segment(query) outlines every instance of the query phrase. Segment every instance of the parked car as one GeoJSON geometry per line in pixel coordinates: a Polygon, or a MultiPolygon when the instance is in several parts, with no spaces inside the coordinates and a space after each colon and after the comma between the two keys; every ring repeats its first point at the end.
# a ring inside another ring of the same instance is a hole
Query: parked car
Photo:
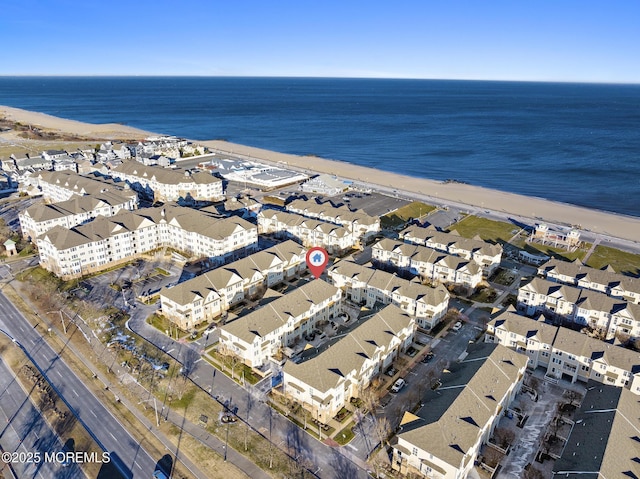
{"type": "Polygon", "coordinates": [[[394,384],[391,389],[392,394],[393,393],[397,393],[406,385],[406,381],[404,379],[400,378],[394,383],[394,384]]]}
{"type": "Polygon", "coordinates": [[[453,331],[459,331],[462,327],[462,323],[461,321],[457,321],[452,328],[453,331]]]}
{"type": "Polygon", "coordinates": [[[387,375],[391,377],[392,377],[398,372],[396,368],[391,367],[384,373],[387,375]]]}
{"type": "Polygon", "coordinates": [[[430,351],[422,358],[421,362],[424,363],[430,362],[433,358],[434,357],[434,353],[431,351],[430,351]]]}

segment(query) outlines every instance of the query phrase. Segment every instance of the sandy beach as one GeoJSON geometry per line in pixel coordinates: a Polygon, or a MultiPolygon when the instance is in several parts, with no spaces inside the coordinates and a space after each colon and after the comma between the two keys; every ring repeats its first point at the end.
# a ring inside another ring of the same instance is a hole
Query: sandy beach
{"type": "Polygon", "coordinates": [[[535,198],[458,183],[444,183],[427,179],[415,178],[332,160],[315,157],[290,155],[222,141],[199,142],[218,151],[284,164],[321,173],[333,174],[340,177],[403,192],[430,196],[438,200],[460,203],[473,206],[481,209],[498,211],[519,217],[530,218],[537,222],[544,221],[569,225],[580,225],[581,229],[633,241],[640,240],[640,218],[631,217],[535,198]]]}
{"type": "MultiPolygon", "coordinates": [[[[11,107],[0,105],[0,118],[4,117],[8,120],[34,126],[44,130],[57,131],[63,133],[85,137],[88,139],[142,139],[156,134],[123,125],[117,124],[92,124],[71,120],[56,117],[42,113],[29,111],[11,107]]],[[[10,135],[12,132],[6,132],[2,135],[10,135]]]]}
{"type": "MultiPolygon", "coordinates": [[[[218,140],[196,142],[217,150],[234,155],[272,162],[320,173],[328,173],[359,182],[378,186],[387,191],[396,191],[417,195],[427,195],[439,201],[458,203],[486,210],[492,210],[538,221],[571,225],[580,225],[583,230],[633,241],[640,240],[640,219],[571,205],[458,183],[444,183],[428,179],[416,178],[349,164],[344,162],[309,156],[300,156],[276,152],[218,140]]],[[[157,134],[118,124],[90,124],[0,105],[0,115],[12,121],[93,139],[142,139],[157,134]]],[[[11,137],[12,132],[0,133],[0,139],[11,137]]]]}

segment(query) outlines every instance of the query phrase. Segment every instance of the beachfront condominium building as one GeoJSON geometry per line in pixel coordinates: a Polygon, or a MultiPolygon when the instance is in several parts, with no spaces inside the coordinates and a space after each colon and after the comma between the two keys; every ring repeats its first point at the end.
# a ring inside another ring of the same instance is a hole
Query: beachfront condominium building
{"type": "Polygon", "coordinates": [[[278,237],[295,239],[308,248],[317,246],[325,248],[331,254],[338,254],[350,250],[358,243],[358,239],[344,227],[335,224],[320,220],[308,218],[298,214],[284,212],[273,209],[263,209],[257,214],[259,233],[272,234],[278,237]]]}
{"type": "Polygon", "coordinates": [[[403,474],[411,474],[415,477],[446,479],[462,479],[467,477],[473,468],[481,447],[491,436],[503,412],[511,403],[520,389],[527,363],[526,357],[500,345],[482,343],[469,346],[468,353],[464,359],[449,366],[440,379],[441,384],[435,391],[427,386],[422,407],[415,413],[406,412],[401,422],[400,430],[393,442],[392,468],[403,474]]]}
{"type": "Polygon", "coordinates": [[[136,161],[127,160],[110,171],[111,177],[127,182],[131,188],[154,200],[163,202],[184,200],[205,201],[218,201],[224,199],[223,183],[220,179],[207,172],[200,172],[192,173],[186,170],[164,168],[152,166],[146,166],[136,161]]]}
{"type": "Polygon", "coordinates": [[[325,424],[332,418],[353,398],[359,397],[361,392],[369,386],[372,378],[384,371],[402,351],[406,350],[412,342],[415,330],[415,319],[393,305],[388,305],[337,342],[315,357],[299,364],[289,360],[283,367],[282,393],[289,399],[298,403],[308,411],[311,417],[325,424]]]}
{"type": "Polygon", "coordinates": [[[521,286],[518,293],[518,309],[531,316],[542,313],[554,319],[558,318],[589,327],[607,340],[619,335],[635,338],[640,337],[640,305],[616,298],[611,297],[593,290],[582,289],[536,277],[529,282],[521,286]]]}
{"type": "Polygon", "coordinates": [[[394,274],[360,265],[348,260],[343,260],[338,262],[329,269],[328,274],[335,286],[340,287],[343,291],[345,299],[370,308],[374,307],[377,303],[385,305],[391,303],[399,307],[406,313],[416,318],[418,327],[428,330],[432,329],[447,312],[450,296],[445,286],[439,285],[434,288],[424,285],[420,281],[403,279],[394,274]]]}
{"type": "Polygon", "coordinates": [[[462,257],[468,260],[472,259],[483,268],[483,274],[488,277],[500,265],[503,249],[501,245],[497,244],[492,244],[484,241],[478,236],[471,238],[466,238],[461,236],[454,230],[450,232],[445,232],[439,231],[431,225],[425,228],[413,225],[399,232],[399,237],[406,242],[419,245],[426,246],[433,249],[462,257]]]}
{"type": "Polygon", "coordinates": [[[389,265],[436,283],[454,284],[474,288],[482,281],[482,269],[473,259],[469,260],[462,257],[442,252],[423,246],[405,243],[385,238],[372,246],[372,259],[380,265],[389,265]]]}
{"type": "Polygon", "coordinates": [[[293,241],[289,240],[265,250],[257,252],[247,257],[225,265],[169,288],[164,288],[160,291],[161,313],[184,330],[189,330],[198,324],[215,319],[235,304],[248,297],[262,296],[267,288],[273,287],[287,279],[294,278],[306,269],[306,249],[293,241]]]}
{"type": "Polygon", "coordinates": [[[243,252],[256,250],[258,238],[256,226],[238,217],[220,218],[188,208],[167,206],[160,208],[147,208],[133,211],[121,210],[115,215],[108,218],[100,216],[88,223],[69,229],[57,226],[37,238],[36,242],[40,256],[40,265],[64,280],[76,278],[129,261],[147,252],[164,247],[176,249],[193,258],[208,258],[222,263],[243,252]]]}
{"type": "Polygon", "coordinates": [[[99,216],[109,217],[114,215],[122,209],[133,210],[138,207],[138,197],[135,192],[129,190],[118,192],[111,192],[107,191],[83,196],[74,195],[70,199],[53,204],[47,203],[38,203],[19,213],[19,217],[22,234],[25,239],[32,241],[55,226],[59,226],[68,229],[87,222],[99,216]]]}
{"type": "Polygon", "coordinates": [[[219,349],[222,353],[236,356],[249,366],[257,368],[266,363],[270,358],[278,356],[285,347],[294,347],[319,324],[324,324],[340,312],[341,302],[341,290],[320,279],[316,279],[305,284],[289,293],[271,301],[260,308],[225,325],[220,328],[220,344],[219,349]]]}
{"type": "Polygon", "coordinates": [[[564,379],[572,382],[593,380],[617,387],[626,387],[636,394],[640,394],[640,353],[601,341],[570,329],[549,325],[540,320],[536,320],[518,315],[512,309],[498,315],[488,323],[485,341],[501,344],[524,354],[529,358],[529,367],[533,369],[541,367],[549,378],[564,379]]]}
{"type": "Polygon", "coordinates": [[[307,217],[318,219],[341,225],[357,238],[366,241],[373,237],[380,232],[380,219],[376,217],[372,217],[362,210],[351,211],[345,204],[339,207],[334,206],[329,200],[321,204],[314,199],[307,200],[299,199],[293,201],[286,206],[287,211],[300,214],[307,217]]]}
{"type": "Polygon", "coordinates": [[[37,176],[38,186],[42,192],[45,201],[55,203],[68,200],[74,196],[95,195],[106,192],[113,192],[115,193],[129,190],[128,186],[115,184],[111,181],[95,177],[83,176],[71,171],[40,171],[37,176]]]}
{"type": "Polygon", "coordinates": [[[637,397],[626,390],[588,382],[586,395],[571,421],[572,427],[561,456],[553,465],[553,478],[640,478],[640,402],[637,397]]]}
{"type": "Polygon", "coordinates": [[[615,298],[620,298],[640,305],[640,278],[633,277],[617,273],[610,267],[603,269],[597,269],[586,266],[578,260],[571,262],[562,261],[557,259],[551,259],[538,268],[538,273],[548,280],[571,285],[584,289],[594,290],[615,298]]]}

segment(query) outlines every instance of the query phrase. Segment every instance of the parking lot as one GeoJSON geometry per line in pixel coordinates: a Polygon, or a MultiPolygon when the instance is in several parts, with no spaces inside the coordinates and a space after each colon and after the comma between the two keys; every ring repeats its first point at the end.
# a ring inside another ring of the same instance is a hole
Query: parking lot
{"type": "Polygon", "coordinates": [[[380,216],[384,215],[410,203],[409,201],[402,199],[376,193],[348,192],[343,194],[328,198],[333,202],[337,204],[347,204],[352,210],[361,209],[371,216],[380,216]]]}

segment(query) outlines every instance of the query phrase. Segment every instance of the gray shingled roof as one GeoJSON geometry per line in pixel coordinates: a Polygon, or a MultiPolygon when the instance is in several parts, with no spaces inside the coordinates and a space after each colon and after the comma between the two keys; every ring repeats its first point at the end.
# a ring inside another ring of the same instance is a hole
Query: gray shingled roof
{"type": "Polygon", "coordinates": [[[372,358],[377,350],[382,350],[384,356],[392,339],[412,323],[413,319],[396,306],[388,305],[352,331],[346,336],[314,358],[299,364],[289,361],[285,364],[283,371],[319,391],[325,392],[337,386],[343,379],[354,371],[359,372],[366,359],[372,358]]]}

